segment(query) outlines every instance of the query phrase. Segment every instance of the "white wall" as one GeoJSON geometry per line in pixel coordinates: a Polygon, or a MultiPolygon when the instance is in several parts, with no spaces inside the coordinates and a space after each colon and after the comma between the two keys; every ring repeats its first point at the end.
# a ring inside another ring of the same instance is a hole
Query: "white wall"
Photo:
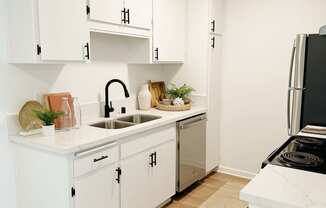
{"type": "Polygon", "coordinates": [[[6,47],[6,34],[4,30],[3,30],[6,26],[6,19],[5,12],[6,4],[5,0],[0,0],[0,29],[1,27],[0,36],[0,162],[1,166],[0,171],[0,201],[1,207],[11,208],[15,208],[15,189],[14,182],[13,159],[12,154],[7,138],[6,127],[4,121],[6,110],[6,101],[8,97],[8,88],[5,84],[6,77],[5,77],[3,72],[7,67],[5,63],[6,47]]]}
{"type": "Polygon", "coordinates": [[[226,0],[226,13],[225,32],[223,44],[222,89],[221,101],[222,106],[221,113],[221,165],[225,167],[253,173],[258,171],[261,163],[271,151],[287,139],[286,111],[287,87],[290,54],[294,38],[297,33],[316,33],[321,25],[326,25],[325,0],[249,0],[226,0]]]}

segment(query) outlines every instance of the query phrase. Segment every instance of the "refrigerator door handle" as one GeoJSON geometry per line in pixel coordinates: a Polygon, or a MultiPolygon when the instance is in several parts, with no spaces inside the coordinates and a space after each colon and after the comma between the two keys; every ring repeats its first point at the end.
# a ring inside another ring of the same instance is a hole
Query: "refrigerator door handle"
{"type": "Polygon", "coordinates": [[[287,119],[288,135],[291,136],[292,134],[291,116],[290,114],[291,112],[291,106],[290,102],[291,98],[291,93],[296,89],[292,87],[293,73],[294,61],[296,49],[296,41],[294,41],[294,42],[291,55],[290,69],[289,76],[288,92],[287,105],[287,119]]]}

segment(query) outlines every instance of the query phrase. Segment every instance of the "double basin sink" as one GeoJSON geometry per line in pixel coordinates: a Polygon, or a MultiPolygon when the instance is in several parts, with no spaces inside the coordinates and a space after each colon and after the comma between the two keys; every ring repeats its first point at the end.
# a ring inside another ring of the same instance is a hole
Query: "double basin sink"
{"type": "Polygon", "coordinates": [[[139,114],[135,114],[137,115],[132,115],[111,120],[101,122],[90,125],[90,126],[99,128],[108,129],[121,129],[133,126],[139,124],[145,123],[147,122],[156,120],[162,118],[159,116],[149,115],[139,114]]]}

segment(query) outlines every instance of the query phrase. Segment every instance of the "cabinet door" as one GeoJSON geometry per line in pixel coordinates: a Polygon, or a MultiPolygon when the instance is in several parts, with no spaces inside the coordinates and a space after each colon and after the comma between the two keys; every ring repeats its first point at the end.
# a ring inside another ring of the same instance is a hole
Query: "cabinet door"
{"type": "Polygon", "coordinates": [[[122,16],[123,4],[123,0],[89,0],[90,13],[89,16],[91,20],[99,21],[104,22],[116,24],[121,24],[122,22],[122,16]]]}
{"type": "Polygon", "coordinates": [[[137,155],[131,157],[121,162],[122,175],[121,176],[121,208],[153,208],[152,203],[150,203],[151,197],[150,198],[151,193],[150,189],[149,178],[151,174],[152,169],[150,165],[150,153],[141,153],[137,155]]]}
{"type": "Polygon", "coordinates": [[[125,9],[126,7],[128,13],[127,16],[127,20],[129,20],[127,24],[127,25],[135,27],[142,29],[148,29],[148,30],[152,29],[152,16],[153,12],[152,5],[153,7],[152,0],[125,0],[125,9]]]}
{"type": "Polygon", "coordinates": [[[114,208],[119,208],[119,185],[116,180],[117,176],[116,165],[112,165],[107,167],[99,169],[93,172],[87,174],[75,180],[74,186],[76,191],[75,200],[75,208],[109,208],[107,207],[114,208]]]}
{"type": "Polygon", "coordinates": [[[223,30],[223,0],[211,0],[211,20],[211,25],[210,32],[218,34],[222,34],[223,30]]]}
{"type": "MultiPolygon", "coordinates": [[[[209,93],[208,100],[208,118],[207,127],[206,150],[206,172],[210,172],[219,165],[219,140],[217,131],[219,131],[220,113],[219,108],[220,110],[221,85],[220,87],[221,79],[221,68],[220,64],[221,54],[221,40],[222,42],[221,36],[211,36],[210,42],[214,39],[214,48],[210,47],[209,60],[209,82],[208,80],[209,85],[208,89],[209,93]]],[[[213,44],[212,41],[210,44],[213,44]]]]}
{"type": "Polygon", "coordinates": [[[183,62],[185,55],[185,24],[186,0],[153,0],[154,7],[153,16],[153,38],[154,62],[183,62]]]}
{"type": "Polygon", "coordinates": [[[176,141],[174,140],[155,148],[154,152],[156,153],[156,165],[153,169],[153,173],[151,177],[152,195],[154,206],[152,207],[156,207],[171,197],[176,193],[176,141]]]}
{"type": "Polygon", "coordinates": [[[86,52],[85,47],[89,40],[89,33],[87,23],[87,18],[85,10],[86,6],[85,1],[77,0],[55,0],[57,1],[49,0],[40,0],[38,3],[39,26],[41,51],[41,59],[48,61],[84,61],[86,52]]]}

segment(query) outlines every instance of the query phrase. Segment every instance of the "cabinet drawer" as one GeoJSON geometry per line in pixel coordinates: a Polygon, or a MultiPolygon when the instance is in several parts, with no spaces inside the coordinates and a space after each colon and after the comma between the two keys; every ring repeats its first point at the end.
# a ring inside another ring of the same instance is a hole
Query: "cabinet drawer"
{"type": "Polygon", "coordinates": [[[174,125],[170,125],[147,132],[131,137],[130,138],[128,142],[121,144],[121,159],[123,159],[127,157],[143,151],[153,147],[171,140],[176,139],[176,126],[174,125]]]}
{"type": "Polygon", "coordinates": [[[100,168],[113,163],[117,162],[119,158],[118,146],[115,144],[111,144],[105,146],[94,149],[76,154],[76,158],[74,161],[74,177],[77,177],[85,174],[96,169],[100,168]]]}

